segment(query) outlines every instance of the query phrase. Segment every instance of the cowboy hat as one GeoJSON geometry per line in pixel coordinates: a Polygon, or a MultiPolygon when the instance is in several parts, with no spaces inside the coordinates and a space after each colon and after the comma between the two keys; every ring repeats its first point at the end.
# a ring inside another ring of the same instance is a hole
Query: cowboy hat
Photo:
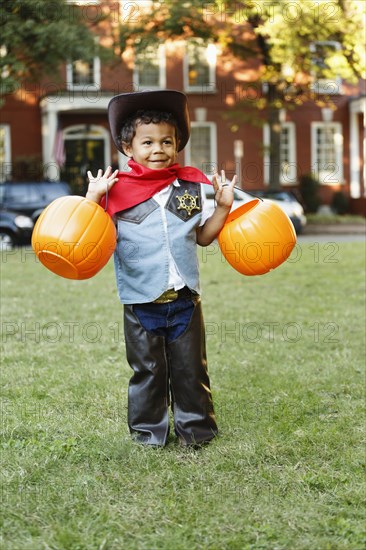
{"type": "Polygon", "coordinates": [[[184,93],[174,90],[158,90],[156,91],[146,91],[120,94],[112,98],[108,106],[108,117],[112,138],[117,148],[120,152],[124,153],[119,140],[120,131],[125,121],[136,112],[140,110],[152,110],[170,112],[174,117],[177,123],[180,133],[180,140],[178,146],[178,151],[182,150],[188,142],[190,134],[190,122],[188,109],[187,98],[184,93]]]}

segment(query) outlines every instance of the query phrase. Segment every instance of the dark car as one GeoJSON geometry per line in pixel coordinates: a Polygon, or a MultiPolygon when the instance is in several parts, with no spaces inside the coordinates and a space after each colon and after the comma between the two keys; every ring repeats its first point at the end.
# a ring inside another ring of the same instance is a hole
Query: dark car
{"type": "Polygon", "coordinates": [[[5,210],[20,213],[30,217],[35,222],[44,208],[50,204],[54,200],[59,197],[72,194],[68,184],[64,182],[46,182],[5,182],[0,184],[0,207],[5,210]]]}
{"type": "Polygon", "coordinates": [[[18,245],[29,244],[31,240],[32,231],[34,226],[33,220],[29,217],[19,213],[4,210],[0,210],[0,250],[8,250],[13,248],[18,245]]]}

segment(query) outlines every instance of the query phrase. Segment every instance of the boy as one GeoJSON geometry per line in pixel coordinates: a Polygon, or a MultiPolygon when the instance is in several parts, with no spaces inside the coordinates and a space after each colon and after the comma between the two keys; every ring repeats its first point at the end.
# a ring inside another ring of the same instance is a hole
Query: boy
{"type": "Polygon", "coordinates": [[[212,216],[205,215],[200,183],[210,183],[201,171],[191,167],[182,168],[176,163],[177,153],[185,147],[190,135],[190,125],[186,95],[174,90],[156,91],[122,94],[113,98],[108,107],[109,122],[112,136],[118,150],[129,157],[130,172],[119,173],[108,167],[104,174],[101,169],[95,178],[88,171],[89,185],[86,197],[103,205],[116,222],[118,234],[115,261],[116,280],[120,299],[124,306],[124,324],[127,359],[134,372],[129,384],[128,399],[128,422],[130,431],[136,441],[148,445],[165,446],[169,432],[169,419],[168,408],[171,400],[174,417],[174,429],[182,445],[200,445],[211,440],[218,432],[214,413],[206,362],[205,336],[201,305],[196,244],[207,246],[215,239],[224,224],[233,202],[233,189],[237,177],[229,184],[223,184],[226,175],[222,171],[222,181],[216,173],[213,179],[217,206],[212,216]]]}

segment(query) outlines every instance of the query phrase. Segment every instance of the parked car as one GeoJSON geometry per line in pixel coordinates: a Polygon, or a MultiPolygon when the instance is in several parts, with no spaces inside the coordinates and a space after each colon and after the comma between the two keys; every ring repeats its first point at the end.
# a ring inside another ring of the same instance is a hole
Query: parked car
{"type": "MultiPolygon", "coordinates": [[[[302,205],[297,200],[292,194],[286,191],[278,191],[258,190],[247,192],[236,187],[234,190],[234,202],[231,210],[233,210],[256,197],[270,200],[277,204],[290,218],[294,226],[296,233],[300,234],[306,224],[306,219],[302,205]]],[[[206,200],[208,201],[209,207],[213,211],[215,207],[214,194],[213,188],[208,185],[203,186],[206,200]]]]}
{"type": "MultiPolygon", "coordinates": [[[[237,209],[240,205],[253,199],[254,197],[243,191],[235,188],[234,191],[234,201],[231,210],[237,209]]],[[[202,186],[204,197],[206,204],[211,212],[213,212],[216,206],[215,201],[215,195],[213,187],[206,185],[202,186]]],[[[227,181],[229,184],[228,180],[227,181]]]]}
{"type": "Polygon", "coordinates": [[[45,182],[8,182],[0,183],[0,207],[5,210],[12,211],[31,217],[34,222],[37,220],[43,209],[47,206],[54,200],[59,197],[72,194],[68,184],[64,182],[45,182]]]}
{"type": "Polygon", "coordinates": [[[0,210],[0,250],[9,250],[18,245],[29,244],[31,240],[32,231],[34,226],[33,220],[29,217],[19,213],[4,210],[0,210]]]}
{"type": "Polygon", "coordinates": [[[287,214],[290,218],[295,228],[296,233],[300,234],[304,228],[307,222],[303,207],[297,199],[294,194],[288,191],[280,190],[277,191],[265,189],[267,190],[260,190],[250,191],[256,196],[262,198],[271,200],[278,204],[287,214]]]}

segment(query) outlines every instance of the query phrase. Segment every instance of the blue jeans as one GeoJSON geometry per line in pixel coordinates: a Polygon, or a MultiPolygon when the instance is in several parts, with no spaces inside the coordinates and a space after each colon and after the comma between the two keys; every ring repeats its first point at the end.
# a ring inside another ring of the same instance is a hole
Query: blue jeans
{"type": "Polygon", "coordinates": [[[192,317],[194,306],[192,299],[182,297],[172,302],[164,304],[146,303],[148,304],[136,304],[132,307],[134,313],[145,330],[158,336],[164,336],[168,343],[175,340],[184,333],[188,326],[192,317]]]}

